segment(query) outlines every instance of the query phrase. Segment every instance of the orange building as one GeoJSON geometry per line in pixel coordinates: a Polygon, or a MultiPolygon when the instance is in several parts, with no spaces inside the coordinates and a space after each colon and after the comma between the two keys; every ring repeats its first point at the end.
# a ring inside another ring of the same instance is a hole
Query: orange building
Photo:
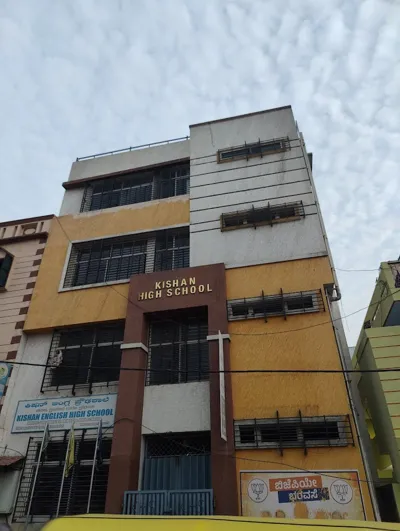
{"type": "Polygon", "coordinates": [[[26,455],[25,468],[16,498],[13,520],[37,522],[56,515],[89,512],[140,514],[215,514],[317,518],[374,519],[373,500],[350,395],[350,384],[341,370],[347,367],[348,354],[337,307],[340,297],[312,175],[311,160],[289,107],[190,126],[190,138],[76,160],[71,169],[59,218],[54,220],[25,326],[26,344],[20,360],[35,360],[46,367],[20,368],[11,399],[15,408],[6,421],[9,444],[26,455]],[[64,475],[71,428],[74,432],[75,456],[71,475],[64,475]]]}

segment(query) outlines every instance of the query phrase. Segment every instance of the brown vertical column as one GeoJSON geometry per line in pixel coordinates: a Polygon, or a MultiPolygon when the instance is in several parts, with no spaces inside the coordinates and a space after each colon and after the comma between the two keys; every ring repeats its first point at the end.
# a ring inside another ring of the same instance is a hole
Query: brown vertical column
{"type": "MultiPolygon", "coordinates": [[[[227,441],[221,438],[220,397],[220,384],[219,373],[213,371],[219,371],[219,344],[218,340],[209,339],[210,386],[210,409],[211,431],[211,463],[212,485],[216,502],[215,513],[219,515],[238,515],[238,502],[237,489],[236,466],[234,445],[232,390],[231,377],[230,373],[225,373],[226,434],[227,441]]],[[[227,334],[228,328],[226,305],[226,295],[216,303],[208,307],[208,321],[209,335],[214,336],[219,329],[222,334],[227,334]]],[[[223,343],[224,349],[224,366],[226,371],[230,370],[229,340],[225,339],[223,343]]],[[[225,277],[223,281],[225,293],[225,277]]]]}
{"type": "Polygon", "coordinates": [[[106,502],[106,513],[120,514],[122,510],[124,492],[128,490],[138,490],[141,444],[141,430],[143,406],[145,379],[145,370],[147,366],[147,337],[146,324],[143,313],[137,304],[128,304],[127,318],[125,327],[124,340],[123,350],[121,364],[121,368],[139,369],[140,370],[121,371],[115,417],[106,502]]]}
{"type": "MultiPolygon", "coordinates": [[[[225,335],[228,330],[226,303],[226,284],[224,263],[132,276],[130,283],[128,309],[126,320],[121,368],[141,369],[137,371],[121,371],[115,419],[106,502],[106,513],[121,513],[123,495],[126,490],[138,490],[141,448],[141,429],[144,397],[145,373],[147,366],[147,330],[145,314],[186,308],[207,307],[209,335],[215,335],[219,330],[225,335]]],[[[226,420],[227,442],[221,438],[220,421],[220,393],[219,374],[210,374],[211,457],[212,475],[212,485],[216,500],[216,514],[238,515],[238,506],[233,426],[231,375],[225,374],[226,420]]],[[[209,340],[209,358],[211,371],[219,371],[219,349],[217,340],[209,340]]],[[[225,369],[229,371],[229,342],[224,340],[225,369]]]]}

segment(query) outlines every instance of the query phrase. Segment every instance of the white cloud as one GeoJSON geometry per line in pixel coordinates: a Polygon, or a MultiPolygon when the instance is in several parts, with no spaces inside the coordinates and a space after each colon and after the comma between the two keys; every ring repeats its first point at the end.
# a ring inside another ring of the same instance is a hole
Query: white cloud
{"type": "MultiPolygon", "coordinates": [[[[388,0],[289,0],[284,7],[274,0],[210,0],[130,1],[86,0],[79,2],[43,0],[3,0],[0,5],[0,119],[0,210],[2,220],[57,212],[62,196],[61,182],[67,179],[71,162],[79,156],[188,134],[188,124],[292,103],[309,150],[314,153],[315,179],[335,262],[340,269],[377,269],[381,260],[397,258],[399,251],[397,219],[399,191],[400,133],[398,49],[400,42],[397,22],[400,16],[399,3],[388,0]]],[[[341,273],[340,277],[345,313],[350,313],[368,304],[376,273],[341,273]]],[[[355,343],[363,316],[363,311],[348,319],[350,343],[355,343]]]]}

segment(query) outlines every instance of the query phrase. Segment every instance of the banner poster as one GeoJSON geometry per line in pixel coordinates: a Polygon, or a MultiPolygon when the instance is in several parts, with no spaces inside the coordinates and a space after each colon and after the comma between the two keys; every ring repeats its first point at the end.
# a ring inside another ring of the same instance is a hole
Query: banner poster
{"type": "Polygon", "coordinates": [[[241,507],[243,516],[273,518],[337,519],[350,520],[366,520],[359,479],[357,470],[335,471],[292,472],[278,471],[241,471],[241,507]]]}

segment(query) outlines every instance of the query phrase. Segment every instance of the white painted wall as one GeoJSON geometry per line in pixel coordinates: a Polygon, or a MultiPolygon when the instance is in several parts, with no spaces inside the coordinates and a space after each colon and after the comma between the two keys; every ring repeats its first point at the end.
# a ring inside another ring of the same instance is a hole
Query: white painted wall
{"type": "Polygon", "coordinates": [[[60,209],[59,216],[62,216],[71,214],[75,214],[79,213],[81,208],[84,192],[85,187],[83,186],[80,188],[74,189],[70,189],[65,191],[61,207],[60,209]]]}
{"type": "Polygon", "coordinates": [[[142,428],[142,434],[175,432],[210,431],[210,403],[209,382],[191,382],[184,384],[178,384],[151,386],[145,386],[143,413],[142,428]]]}
{"type": "Polygon", "coordinates": [[[97,158],[74,162],[70,171],[69,181],[109,174],[157,164],[167,163],[171,161],[189,157],[189,140],[185,140],[177,142],[145,148],[97,158]]]}
{"type": "Polygon", "coordinates": [[[201,124],[191,127],[191,151],[190,230],[191,242],[190,265],[194,266],[224,262],[227,268],[264,263],[268,263],[326,255],[328,252],[316,204],[316,200],[304,149],[290,107],[277,110],[215,122],[201,124]],[[265,206],[282,204],[302,200],[306,215],[303,220],[267,226],[220,232],[220,214],[265,206]],[[290,139],[290,150],[280,153],[231,162],[217,163],[217,150],[254,142],[286,137],[290,139]]]}

